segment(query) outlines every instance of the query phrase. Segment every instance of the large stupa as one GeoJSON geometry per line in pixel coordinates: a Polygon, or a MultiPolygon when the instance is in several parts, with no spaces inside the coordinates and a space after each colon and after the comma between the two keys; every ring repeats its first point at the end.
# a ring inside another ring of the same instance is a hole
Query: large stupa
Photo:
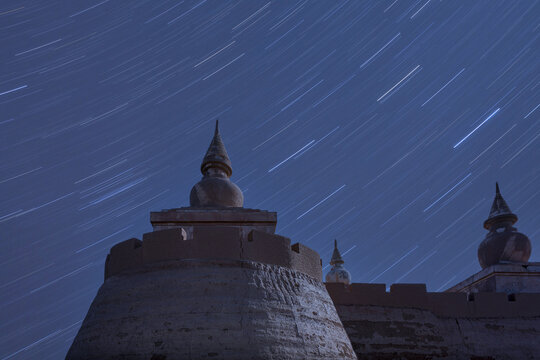
{"type": "Polygon", "coordinates": [[[216,123],[215,133],[201,166],[202,178],[191,190],[190,206],[150,213],[150,218],[154,231],[143,235],[142,241],[134,238],[119,243],[112,247],[105,263],[105,280],[98,292],[66,357],[70,360],[116,359],[133,360],[232,359],[357,359],[332,301],[322,282],[322,270],[320,256],[310,248],[298,243],[291,246],[290,239],[274,234],[278,216],[274,212],[243,208],[243,193],[230,179],[232,167],[216,123]]]}

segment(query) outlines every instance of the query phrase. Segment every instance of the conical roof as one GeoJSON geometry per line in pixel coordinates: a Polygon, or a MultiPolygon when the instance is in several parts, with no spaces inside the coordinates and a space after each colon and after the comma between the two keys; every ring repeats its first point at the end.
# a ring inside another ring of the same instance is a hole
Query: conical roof
{"type": "Polygon", "coordinates": [[[212,140],[204,158],[201,165],[201,171],[204,176],[209,168],[216,167],[222,169],[227,175],[229,178],[232,174],[232,169],[231,162],[228,155],[224,144],[219,133],[218,120],[216,120],[216,124],[214,136],[212,140]]]}
{"type": "Polygon", "coordinates": [[[485,220],[484,225],[485,229],[489,229],[493,223],[501,221],[512,221],[514,224],[518,219],[516,215],[512,213],[508,205],[502,196],[499,187],[498,183],[496,183],[496,194],[489,214],[488,219],[485,220]]]}
{"type": "Polygon", "coordinates": [[[343,264],[344,262],[338,249],[337,244],[337,240],[335,240],[334,243],[334,248],[332,256],[330,263],[332,265],[339,264],[343,264]]]}

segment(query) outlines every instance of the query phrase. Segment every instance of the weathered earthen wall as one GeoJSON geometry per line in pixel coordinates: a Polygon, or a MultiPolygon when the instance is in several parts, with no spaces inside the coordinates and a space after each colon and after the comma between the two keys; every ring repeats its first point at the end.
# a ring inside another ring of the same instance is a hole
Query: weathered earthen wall
{"type": "Polygon", "coordinates": [[[342,284],[326,284],[327,288],[359,359],[540,359],[540,294],[521,294],[509,295],[502,293],[427,293],[424,284],[394,284],[388,293],[384,284],[353,284],[347,287],[342,284]]]}
{"type": "Polygon", "coordinates": [[[118,359],[127,360],[174,359],[232,359],[236,360],[279,359],[336,359],[356,359],[348,338],[323,283],[300,272],[280,266],[242,260],[185,259],[150,263],[136,269],[111,276],[104,282],[92,304],[67,356],[68,360],[89,360],[118,359]]]}

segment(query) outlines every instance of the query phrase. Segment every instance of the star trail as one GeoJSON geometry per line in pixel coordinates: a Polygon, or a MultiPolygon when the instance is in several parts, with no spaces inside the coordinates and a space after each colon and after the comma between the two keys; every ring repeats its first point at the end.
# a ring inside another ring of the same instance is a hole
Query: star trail
{"type": "Polygon", "coordinates": [[[278,211],[278,233],[316,249],[327,266],[336,238],[354,282],[425,282],[430,291],[441,291],[479,270],[476,249],[485,234],[482,224],[488,215],[497,180],[510,207],[519,217],[516,227],[532,240],[531,262],[540,260],[540,22],[540,1],[438,1],[149,1],[24,1],[7,0],[0,3],[0,145],[2,157],[0,168],[0,335],[0,359],[63,359],[103,279],[104,258],[115,243],[151,231],[149,211],[188,206],[190,189],[200,178],[199,166],[212,136],[216,117],[233,166],[232,180],[244,191],[245,207],[278,211]]]}

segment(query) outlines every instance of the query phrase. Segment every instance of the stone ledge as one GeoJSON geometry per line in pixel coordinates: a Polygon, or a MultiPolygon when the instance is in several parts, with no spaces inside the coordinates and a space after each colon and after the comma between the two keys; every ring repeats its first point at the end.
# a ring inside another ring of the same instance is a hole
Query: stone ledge
{"type": "Polygon", "coordinates": [[[202,208],[184,207],[186,208],[169,209],[158,212],[150,212],[151,224],[162,222],[187,222],[185,223],[198,222],[202,223],[209,222],[256,222],[277,223],[277,213],[263,210],[240,208],[202,208]]]}
{"type": "Polygon", "coordinates": [[[446,290],[444,292],[495,292],[518,293],[523,292],[540,293],[540,262],[531,262],[529,263],[503,263],[490,266],[480,271],[446,290]],[[514,281],[517,279],[522,279],[527,276],[527,281],[514,281]]]}
{"type": "Polygon", "coordinates": [[[235,208],[203,208],[185,207],[183,208],[164,210],[160,212],[150,212],[150,221],[155,231],[181,227],[186,231],[188,240],[193,236],[193,230],[195,227],[206,226],[210,227],[221,226],[240,227],[244,236],[254,229],[274,234],[277,222],[277,213],[257,209],[235,208]]]}

